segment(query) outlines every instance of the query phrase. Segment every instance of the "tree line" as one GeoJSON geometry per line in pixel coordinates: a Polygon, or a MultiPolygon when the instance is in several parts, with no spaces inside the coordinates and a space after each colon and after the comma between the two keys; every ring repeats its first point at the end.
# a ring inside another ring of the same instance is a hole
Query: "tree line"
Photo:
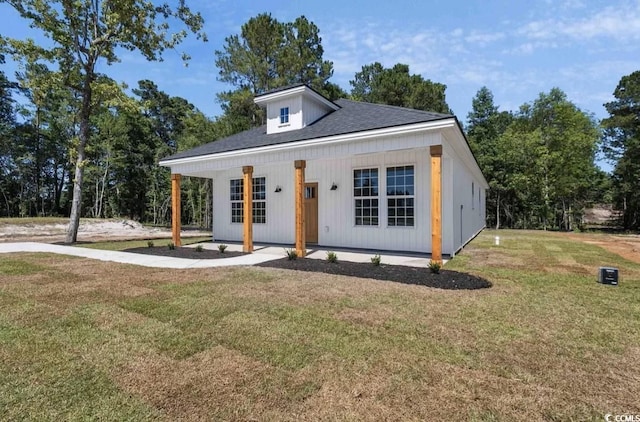
{"type": "MultiPolygon", "coordinates": [[[[319,28],[303,16],[291,22],[281,22],[265,13],[246,21],[239,34],[230,35],[214,56],[220,79],[232,88],[216,95],[223,112],[219,117],[207,117],[185,98],[168,96],[152,80],[142,80],[129,92],[95,67],[117,61],[116,52],[119,47],[140,51],[148,60],[160,59],[164,49],[175,47],[190,31],[203,39],[201,17],[182,4],[174,9],[167,5],[150,8],[142,2],[81,1],[83,8],[63,8],[65,3],[10,1],[12,6],[54,40],[54,47],[48,50],[29,41],[0,38],[0,51],[21,63],[20,72],[10,76],[0,69],[0,216],[70,215],[72,223],[78,217],[126,217],[163,226],[170,222],[169,170],[158,166],[158,159],[265,123],[263,111],[253,103],[253,97],[274,88],[304,82],[330,99],[346,98],[451,114],[446,98],[446,86],[410,72],[409,66],[399,63],[387,69],[380,63],[365,64],[350,82],[350,93],[330,81],[334,63],[325,59],[319,28]],[[176,37],[169,34],[164,18],[184,24],[176,37]],[[122,22],[113,17],[135,15],[145,18],[122,22]]],[[[638,116],[640,92],[640,72],[624,77],[614,94],[617,101],[605,105],[611,117],[600,122],[574,105],[558,87],[513,111],[500,111],[487,87],[475,94],[465,127],[470,145],[491,187],[487,196],[488,225],[499,227],[546,228],[572,230],[579,222],[584,208],[594,203],[613,203],[623,211],[623,225],[629,229],[639,229],[640,188],[638,116]],[[613,176],[600,171],[595,164],[596,153],[601,150],[616,164],[613,176]]],[[[210,180],[185,177],[182,193],[183,223],[208,227],[212,224],[210,180]]],[[[72,226],[67,241],[76,241],[72,226]]]]}

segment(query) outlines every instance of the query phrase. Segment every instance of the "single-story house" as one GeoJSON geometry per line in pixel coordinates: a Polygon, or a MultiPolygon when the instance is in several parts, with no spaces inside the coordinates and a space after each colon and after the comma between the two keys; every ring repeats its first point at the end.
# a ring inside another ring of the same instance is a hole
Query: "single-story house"
{"type": "Polygon", "coordinates": [[[305,255],[307,243],[332,248],[344,247],[375,250],[430,253],[433,260],[442,260],[442,254],[452,256],[485,227],[485,203],[487,184],[455,116],[384,105],[359,102],[343,99],[332,102],[305,84],[298,84],[255,96],[255,103],[266,108],[266,125],[252,129],[164,158],[159,165],[170,167],[172,175],[172,214],[174,243],[180,245],[180,175],[213,179],[213,239],[217,241],[242,241],[246,252],[252,252],[254,240],[259,242],[295,245],[299,257],[305,255]]]}

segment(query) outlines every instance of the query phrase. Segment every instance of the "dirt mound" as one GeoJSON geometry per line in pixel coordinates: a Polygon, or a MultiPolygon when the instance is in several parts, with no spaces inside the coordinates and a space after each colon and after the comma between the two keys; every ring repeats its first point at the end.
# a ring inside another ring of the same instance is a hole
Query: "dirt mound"
{"type": "MultiPolygon", "coordinates": [[[[78,231],[78,242],[109,240],[146,239],[171,237],[171,230],[167,228],[149,227],[135,221],[126,219],[82,219],[78,231]]],[[[0,242],[28,241],[51,242],[59,242],[64,241],[69,222],[64,219],[34,219],[16,219],[16,224],[9,219],[4,219],[0,227],[0,242]]],[[[211,234],[210,232],[196,231],[189,231],[189,236],[206,236],[211,234]]]]}

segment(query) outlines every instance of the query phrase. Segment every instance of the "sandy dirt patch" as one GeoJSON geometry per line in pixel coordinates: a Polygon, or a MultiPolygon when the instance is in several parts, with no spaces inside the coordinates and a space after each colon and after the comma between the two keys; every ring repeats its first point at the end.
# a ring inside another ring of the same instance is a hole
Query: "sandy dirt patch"
{"type": "MultiPolygon", "coordinates": [[[[78,242],[113,240],[145,239],[164,238],[171,237],[171,230],[167,228],[145,226],[136,221],[124,219],[119,220],[113,219],[108,220],[100,219],[82,219],[79,227],[78,236],[78,242]]],[[[14,224],[7,220],[0,224],[0,242],[33,241],[51,243],[64,241],[68,225],[67,221],[62,219],[58,222],[40,222],[34,218],[31,222],[14,224]]],[[[182,237],[206,236],[212,235],[210,231],[190,230],[183,230],[182,237]]]]}
{"type": "Polygon", "coordinates": [[[572,233],[566,233],[567,237],[574,240],[578,240],[587,243],[597,245],[624,258],[637,263],[640,263],[640,235],[622,234],[608,234],[572,233]]]}

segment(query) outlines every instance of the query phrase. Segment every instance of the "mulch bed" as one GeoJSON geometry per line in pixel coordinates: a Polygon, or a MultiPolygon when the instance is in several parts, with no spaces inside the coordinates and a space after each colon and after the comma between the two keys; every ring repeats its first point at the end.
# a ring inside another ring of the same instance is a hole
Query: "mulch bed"
{"type": "MultiPolygon", "coordinates": [[[[395,265],[383,265],[375,266],[370,263],[358,263],[346,261],[340,261],[333,263],[323,260],[309,258],[292,260],[284,258],[257,264],[256,266],[322,273],[388,281],[445,289],[452,289],[471,290],[492,287],[491,281],[470,274],[442,269],[439,274],[432,274],[428,268],[423,268],[395,265]]],[[[181,258],[200,259],[219,259],[245,255],[245,253],[228,251],[221,253],[217,250],[211,250],[205,249],[199,252],[191,247],[177,247],[172,250],[165,246],[156,246],[152,247],[145,247],[131,248],[123,251],[144,254],[181,258]]]]}
{"type": "Polygon", "coordinates": [[[177,247],[173,250],[168,248],[168,246],[155,246],[151,247],[140,247],[123,250],[123,252],[129,252],[150,255],[154,255],[180,258],[199,259],[218,259],[227,258],[245,255],[245,253],[241,252],[226,251],[222,254],[217,250],[204,249],[199,252],[192,247],[177,247]]]}
{"type": "Polygon", "coordinates": [[[285,258],[257,264],[257,266],[266,267],[341,275],[418,285],[443,289],[459,289],[468,290],[492,287],[491,281],[469,274],[442,269],[439,274],[434,274],[427,268],[420,268],[396,265],[385,265],[375,266],[370,263],[359,263],[344,261],[333,263],[327,261],[315,259],[304,259],[290,260],[285,258]]]}

